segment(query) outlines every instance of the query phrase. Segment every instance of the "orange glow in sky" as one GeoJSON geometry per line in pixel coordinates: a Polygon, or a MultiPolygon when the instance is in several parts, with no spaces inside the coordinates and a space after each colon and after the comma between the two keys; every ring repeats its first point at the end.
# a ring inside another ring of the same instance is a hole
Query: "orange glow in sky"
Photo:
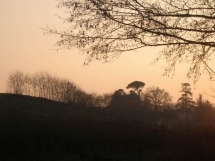
{"type": "MultiPolygon", "coordinates": [[[[215,87],[215,83],[210,81],[207,75],[203,75],[196,84],[195,89],[192,80],[186,79],[187,66],[183,64],[179,64],[177,67],[176,72],[173,78],[162,76],[164,70],[163,68],[166,64],[162,61],[154,65],[150,65],[153,60],[158,54],[160,50],[159,48],[147,48],[132,52],[123,53],[120,58],[110,63],[104,64],[100,62],[93,62],[88,66],[83,66],[85,55],[81,55],[77,49],[71,50],[56,51],[53,45],[61,38],[53,35],[49,36],[44,36],[41,28],[54,25],[58,29],[62,29],[65,24],[55,15],[64,15],[63,10],[56,8],[57,1],[51,0],[36,0],[32,1],[20,0],[0,0],[0,7],[1,12],[0,17],[0,24],[1,28],[0,33],[0,47],[0,93],[6,92],[6,82],[8,75],[16,70],[31,74],[43,71],[60,77],[61,78],[67,78],[74,82],[87,92],[95,92],[100,94],[113,92],[120,88],[124,88],[131,82],[136,80],[145,82],[146,84],[143,90],[152,86],[157,86],[166,90],[173,96],[173,100],[177,101],[181,94],[179,92],[181,87],[181,83],[188,82],[193,86],[194,101],[200,92],[205,99],[209,99],[213,103],[215,103],[215,98],[209,97],[202,92],[204,91],[209,94],[215,94],[210,91],[210,85],[215,87]]],[[[215,64],[211,67],[215,70],[215,64]]]]}

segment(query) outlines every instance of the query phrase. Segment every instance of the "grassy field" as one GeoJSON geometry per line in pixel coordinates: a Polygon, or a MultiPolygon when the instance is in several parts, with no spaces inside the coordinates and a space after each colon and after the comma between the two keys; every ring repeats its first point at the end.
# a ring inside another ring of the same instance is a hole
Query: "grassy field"
{"type": "Polygon", "coordinates": [[[76,161],[142,161],[161,161],[174,160],[178,161],[187,160],[215,160],[215,127],[196,128],[188,127],[178,127],[162,129],[152,124],[147,124],[137,120],[131,120],[119,117],[113,113],[105,111],[105,109],[85,109],[70,107],[62,103],[57,102],[41,98],[36,98],[27,96],[4,94],[0,94],[0,160],[37,160],[56,161],[61,160],[65,161],[69,160],[76,161]]]}

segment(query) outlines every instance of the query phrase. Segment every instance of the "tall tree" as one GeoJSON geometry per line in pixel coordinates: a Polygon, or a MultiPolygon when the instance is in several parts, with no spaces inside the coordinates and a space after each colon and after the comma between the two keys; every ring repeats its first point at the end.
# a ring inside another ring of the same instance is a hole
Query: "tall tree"
{"type": "Polygon", "coordinates": [[[209,66],[209,62],[213,60],[215,49],[215,43],[214,39],[215,33],[215,27],[214,23],[215,15],[215,0],[128,0],[59,0],[58,6],[56,7],[65,9],[69,16],[65,18],[61,17],[63,21],[70,24],[70,27],[62,32],[50,27],[44,28],[45,34],[55,34],[60,36],[60,39],[57,43],[58,49],[69,48],[78,48],[84,53],[88,55],[85,63],[87,64],[93,60],[110,61],[119,57],[122,52],[135,50],[149,46],[164,46],[163,50],[155,61],[155,62],[161,59],[165,59],[167,62],[167,66],[164,73],[167,75],[174,73],[176,64],[179,62],[187,62],[190,66],[188,73],[188,77],[193,77],[196,82],[201,74],[202,70],[206,70],[212,80],[215,76],[215,71],[209,66]]]}
{"type": "Polygon", "coordinates": [[[182,84],[181,91],[179,91],[183,94],[181,96],[178,100],[176,106],[177,107],[182,111],[185,112],[186,116],[187,119],[190,112],[191,112],[193,108],[195,103],[192,98],[192,94],[190,84],[188,83],[182,83],[181,86],[182,84]]]}

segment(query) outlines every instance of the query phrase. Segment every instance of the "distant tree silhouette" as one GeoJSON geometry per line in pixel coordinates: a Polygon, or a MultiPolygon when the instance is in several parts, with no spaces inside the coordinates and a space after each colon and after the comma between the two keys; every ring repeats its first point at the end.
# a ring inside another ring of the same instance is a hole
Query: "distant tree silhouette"
{"type": "Polygon", "coordinates": [[[23,73],[19,71],[16,71],[12,73],[11,72],[7,80],[7,92],[17,94],[23,94],[24,92],[25,77],[23,73]]]}
{"type": "Polygon", "coordinates": [[[123,108],[123,107],[125,104],[125,100],[126,94],[123,89],[119,89],[115,91],[112,96],[110,104],[110,107],[114,107],[123,108]]]}
{"type": "Polygon", "coordinates": [[[26,74],[26,75],[19,71],[14,71],[16,72],[11,73],[8,78],[7,81],[7,92],[9,93],[27,95],[38,97],[41,97],[57,101],[66,103],[73,106],[84,107],[103,107],[107,106],[110,102],[110,94],[98,95],[96,93],[92,94],[88,94],[73,82],[67,79],[61,79],[58,77],[52,75],[47,72],[41,72],[30,75],[26,74]]]}
{"type": "Polygon", "coordinates": [[[141,102],[140,97],[135,91],[131,90],[127,96],[126,94],[127,103],[129,107],[140,108],[142,103],[141,102]]]}
{"type": "Polygon", "coordinates": [[[104,93],[102,96],[102,100],[101,107],[106,107],[110,105],[111,98],[112,94],[108,93],[104,93]]]}
{"type": "Polygon", "coordinates": [[[133,89],[140,97],[140,94],[142,90],[142,89],[145,85],[145,83],[140,81],[133,81],[135,82],[131,82],[131,83],[127,85],[126,89],[132,88],[130,89],[133,89]]]}
{"type": "Polygon", "coordinates": [[[192,98],[192,94],[191,90],[190,85],[189,83],[182,83],[181,86],[182,84],[181,91],[179,91],[183,94],[181,96],[178,100],[176,106],[178,108],[182,111],[185,112],[186,116],[187,119],[189,114],[190,114],[194,107],[195,102],[194,102],[192,98]]]}
{"type": "Polygon", "coordinates": [[[161,110],[165,108],[169,107],[172,102],[172,96],[170,96],[169,92],[168,92],[163,89],[158,88],[160,87],[150,87],[148,88],[147,88],[145,92],[143,94],[141,98],[143,102],[143,105],[148,106],[153,109],[156,110],[161,110]]]}
{"type": "Polygon", "coordinates": [[[103,108],[108,106],[110,103],[111,98],[112,94],[104,93],[106,94],[98,95],[99,94],[95,95],[94,99],[95,105],[94,103],[94,107],[99,107],[103,108]]]}
{"type": "Polygon", "coordinates": [[[110,103],[110,107],[125,109],[129,109],[139,107],[141,106],[141,102],[139,97],[133,90],[128,94],[125,93],[123,89],[119,89],[117,90],[116,90],[112,96],[110,103]]]}
{"type": "Polygon", "coordinates": [[[213,123],[214,125],[215,117],[214,119],[215,115],[215,111],[214,111],[212,103],[207,100],[204,100],[202,94],[199,94],[199,96],[196,101],[196,107],[194,109],[194,113],[195,119],[198,124],[211,124],[213,123]]]}

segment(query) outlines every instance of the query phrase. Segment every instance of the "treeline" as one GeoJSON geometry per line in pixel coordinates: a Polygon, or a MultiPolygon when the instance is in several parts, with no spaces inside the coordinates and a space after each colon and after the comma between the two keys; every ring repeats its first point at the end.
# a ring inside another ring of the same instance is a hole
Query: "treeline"
{"type": "Polygon", "coordinates": [[[215,125],[215,109],[213,105],[209,100],[205,100],[200,93],[199,96],[196,100],[197,101],[193,100],[193,94],[189,83],[182,83],[180,91],[181,95],[176,103],[172,103],[172,97],[169,92],[164,89],[157,87],[150,87],[146,88],[143,92],[142,89],[145,85],[145,83],[138,81],[134,81],[129,84],[126,88],[130,88],[131,89],[129,93],[126,93],[123,89],[119,89],[114,92],[111,98],[110,104],[108,107],[113,111],[122,115],[135,118],[136,119],[144,120],[146,122],[157,122],[166,124],[166,123],[170,124],[174,124],[183,122],[198,125],[215,125]]]}
{"type": "Polygon", "coordinates": [[[7,92],[15,94],[26,95],[45,98],[65,103],[73,107],[92,107],[92,108],[96,107],[105,108],[103,112],[107,111],[113,114],[117,114],[123,117],[133,117],[133,118],[147,121],[151,120],[156,122],[158,120],[173,120],[177,121],[181,120],[186,121],[193,121],[199,124],[214,124],[215,120],[215,110],[211,102],[203,99],[201,93],[196,101],[193,100],[191,88],[189,83],[181,83],[181,97],[179,97],[177,103],[172,103],[172,95],[164,89],[157,87],[149,87],[142,91],[142,87],[146,86],[144,82],[136,81],[130,83],[126,88],[131,90],[127,93],[122,89],[117,90],[111,94],[105,94],[99,95],[95,93],[88,93],[83,90],[73,82],[67,79],[62,79],[46,72],[35,73],[31,75],[23,73],[19,71],[15,71],[9,75],[7,82],[7,92]]]}
{"type": "Polygon", "coordinates": [[[14,71],[16,72],[11,73],[8,78],[7,81],[7,93],[11,93],[15,94],[26,95],[45,98],[65,103],[76,106],[85,107],[106,107],[110,101],[111,97],[111,94],[105,94],[99,95],[95,93],[88,93],[83,90],[77,85],[73,82],[67,79],[62,79],[56,76],[50,74],[46,72],[42,72],[33,74],[34,75],[25,74],[19,71],[14,71]]]}

